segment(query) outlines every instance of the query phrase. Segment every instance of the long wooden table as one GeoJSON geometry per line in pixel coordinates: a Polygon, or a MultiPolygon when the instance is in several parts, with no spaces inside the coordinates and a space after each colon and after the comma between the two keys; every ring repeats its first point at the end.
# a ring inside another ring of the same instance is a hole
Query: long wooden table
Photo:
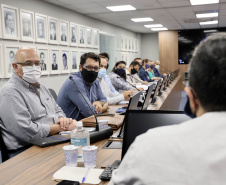
{"type": "MultiPolygon", "coordinates": [[[[65,143],[61,144],[44,148],[40,148],[36,146],[33,146],[25,151],[14,157],[8,160],[0,165],[0,184],[24,185],[27,184],[50,185],[54,185],[58,183],[52,180],[52,177],[55,172],[65,165],[64,152],[62,147],[70,143],[65,143]]],[[[97,168],[105,167],[112,164],[116,160],[121,160],[121,149],[101,149],[106,143],[109,140],[107,139],[95,143],[94,145],[98,146],[97,159],[97,168]]],[[[177,77],[167,89],[168,95],[178,82],[181,77],[177,77]]],[[[121,105],[116,105],[114,106],[110,106],[109,113],[114,113],[116,109],[123,106],[121,105]]],[[[159,109],[162,105],[167,96],[165,98],[161,98],[160,104],[157,100],[157,105],[154,109],[159,109]]],[[[109,183],[103,181],[99,184],[103,185],[109,183]]],[[[79,163],[78,166],[83,166],[83,164],[79,163]]]]}

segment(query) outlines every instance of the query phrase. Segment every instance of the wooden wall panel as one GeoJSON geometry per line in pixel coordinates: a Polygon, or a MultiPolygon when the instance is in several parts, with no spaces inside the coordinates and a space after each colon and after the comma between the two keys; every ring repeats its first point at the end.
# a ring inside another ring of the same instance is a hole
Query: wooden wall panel
{"type": "Polygon", "coordinates": [[[161,68],[160,71],[160,73],[167,72],[167,68],[169,72],[170,71],[173,71],[179,68],[180,68],[180,74],[183,75],[185,70],[186,72],[188,68],[188,65],[179,65],[178,62],[178,31],[161,31],[163,32],[159,32],[159,58],[161,62],[161,65],[166,68],[166,69],[161,68]]]}

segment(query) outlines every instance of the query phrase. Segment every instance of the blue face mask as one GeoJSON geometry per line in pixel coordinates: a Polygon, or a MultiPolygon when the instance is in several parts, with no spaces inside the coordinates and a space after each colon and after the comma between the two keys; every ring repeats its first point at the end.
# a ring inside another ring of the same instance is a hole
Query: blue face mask
{"type": "Polygon", "coordinates": [[[117,74],[121,76],[122,75],[126,72],[125,71],[123,68],[117,68],[115,71],[117,74]]]}
{"type": "Polygon", "coordinates": [[[101,68],[98,73],[98,77],[101,78],[103,78],[106,74],[106,70],[107,69],[101,68]]]}
{"type": "Polygon", "coordinates": [[[192,118],[196,118],[196,114],[192,113],[190,106],[190,105],[189,101],[190,103],[188,96],[187,97],[187,101],[184,108],[184,113],[188,116],[192,118]]]}
{"type": "Polygon", "coordinates": [[[148,64],[145,65],[145,66],[147,70],[150,66],[148,64]]]}

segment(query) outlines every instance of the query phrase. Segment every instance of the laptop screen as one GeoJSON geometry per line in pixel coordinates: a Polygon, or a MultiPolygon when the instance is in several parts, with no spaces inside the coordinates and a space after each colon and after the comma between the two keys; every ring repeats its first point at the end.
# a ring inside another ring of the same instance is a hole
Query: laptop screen
{"type": "Polygon", "coordinates": [[[152,85],[150,85],[147,92],[146,91],[146,96],[144,102],[142,106],[142,110],[146,110],[148,106],[150,103],[151,96],[154,85],[153,83],[152,85]]]}
{"type": "Polygon", "coordinates": [[[186,115],[185,115],[183,111],[165,111],[157,110],[159,111],[153,110],[127,110],[126,117],[125,116],[124,135],[123,139],[122,156],[122,160],[129,147],[133,142],[137,136],[144,133],[148,130],[157,127],[169,125],[178,124],[188,120],[192,119],[186,115]]]}

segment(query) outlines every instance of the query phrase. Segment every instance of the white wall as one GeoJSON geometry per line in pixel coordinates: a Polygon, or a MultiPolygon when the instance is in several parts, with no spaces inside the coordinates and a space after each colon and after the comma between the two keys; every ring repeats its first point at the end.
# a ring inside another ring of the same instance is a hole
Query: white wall
{"type": "Polygon", "coordinates": [[[158,33],[151,33],[147,34],[142,34],[141,37],[141,44],[142,42],[140,50],[141,52],[141,57],[142,59],[146,59],[146,58],[154,61],[158,59],[159,59],[159,50],[158,37],[158,33]]]}
{"type": "MultiPolygon", "coordinates": [[[[0,3],[16,7],[22,9],[31,11],[60,19],[73,22],[87,26],[99,29],[100,31],[105,32],[111,34],[115,36],[126,35],[130,37],[138,39],[138,42],[141,43],[140,40],[140,34],[129,31],[121,28],[86,16],[58,6],[39,0],[0,0],[0,3]]],[[[54,75],[42,76],[40,82],[46,86],[46,87],[54,89],[58,94],[60,88],[65,80],[69,75],[70,74],[60,74],[58,75],[54,75]]],[[[29,46],[36,46],[45,45],[45,44],[17,41],[12,41],[8,40],[0,39],[0,44],[17,44],[29,46]]],[[[8,79],[0,79],[0,87],[2,87],[8,79]]],[[[90,49],[86,51],[92,51],[99,53],[97,52],[99,51],[94,49],[90,50],[90,49]]],[[[139,51],[136,55],[136,56],[140,56],[140,55],[139,51]]],[[[58,48],[59,48],[63,47],[59,45],[58,48]]],[[[70,49],[72,47],[66,46],[70,49]]],[[[115,62],[113,58],[112,62],[115,62]]],[[[51,46],[55,47],[54,45],[51,46]]],[[[80,49],[83,50],[85,49],[80,49]]]]}

